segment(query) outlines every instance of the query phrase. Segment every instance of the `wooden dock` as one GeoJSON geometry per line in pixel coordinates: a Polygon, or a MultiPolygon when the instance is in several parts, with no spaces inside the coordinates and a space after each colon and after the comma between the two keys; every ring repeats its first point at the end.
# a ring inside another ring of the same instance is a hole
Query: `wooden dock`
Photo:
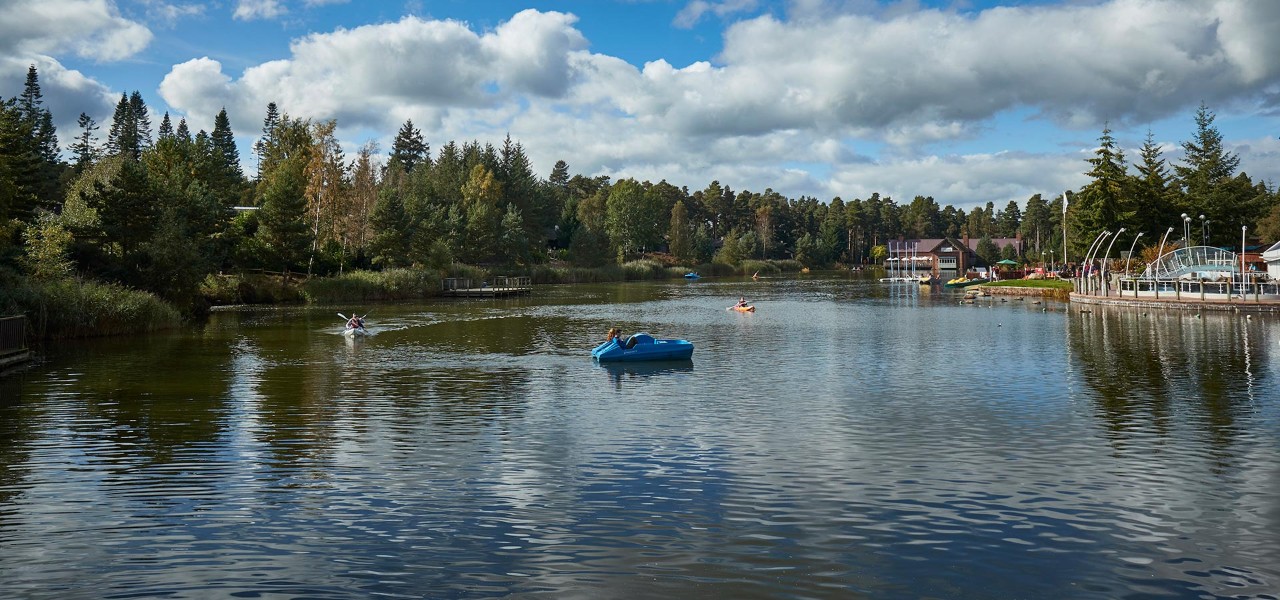
{"type": "Polygon", "coordinates": [[[25,343],[26,320],[24,316],[0,318],[0,375],[28,362],[31,358],[31,354],[25,343]]]}
{"type": "Polygon", "coordinates": [[[453,297],[503,297],[524,294],[530,294],[532,290],[531,277],[517,277],[499,276],[479,281],[469,278],[446,278],[442,280],[441,295],[453,297]]]}

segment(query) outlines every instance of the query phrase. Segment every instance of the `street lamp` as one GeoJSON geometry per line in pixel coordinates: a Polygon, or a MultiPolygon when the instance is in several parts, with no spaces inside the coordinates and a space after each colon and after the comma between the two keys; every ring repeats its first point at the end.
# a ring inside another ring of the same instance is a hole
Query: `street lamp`
{"type": "Polygon", "coordinates": [[[1063,194],[1062,213],[1062,227],[1063,245],[1064,267],[1067,260],[1068,255],[1067,252],[1067,220],[1068,196],[1065,190],[1063,194]]]}
{"type": "Polygon", "coordinates": [[[1054,250],[1050,249],[1052,250],[1049,250],[1050,258],[1050,264],[1051,268],[1056,266],[1056,262],[1054,256],[1054,250]]]}
{"type": "Polygon", "coordinates": [[[1135,237],[1131,245],[1130,250],[1126,259],[1125,270],[1125,274],[1127,278],[1129,275],[1129,266],[1132,256],[1133,251],[1139,238],[1141,238],[1144,234],[1144,232],[1139,232],[1135,237]]]}
{"type": "Polygon", "coordinates": [[[1210,220],[1206,219],[1202,213],[1199,217],[1202,227],[1202,245],[1207,246],[1208,227],[1210,220]]]}
{"type": "Polygon", "coordinates": [[[1188,245],[1189,231],[1189,224],[1191,221],[1190,215],[1183,213],[1181,215],[1184,225],[1184,245],[1188,245]]]}
{"type": "Polygon", "coordinates": [[[1104,292],[1105,296],[1109,290],[1109,283],[1107,280],[1108,263],[1109,259],[1110,251],[1115,242],[1126,229],[1121,226],[1112,238],[1103,259],[1100,275],[1100,283],[1104,292]]]}
{"type": "Polygon", "coordinates": [[[1243,301],[1245,295],[1246,278],[1245,263],[1246,241],[1247,225],[1242,225],[1241,250],[1241,266],[1240,270],[1241,278],[1241,289],[1240,296],[1243,301]]]}
{"type": "Polygon", "coordinates": [[[1092,288],[1090,276],[1092,269],[1093,256],[1096,249],[1100,248],[1100,242],[1112,233],[1104,229],[1095,239],[1088,249],[1084,257],[1084,263],[1081,271],[1085,292],[1088,293],[1092,288]]]}
{"type": "MultiPolygon", "coordinates": [[[[1159,248],[1157,256],[1157,262],[1163,257],[1163,247],[1168,236],[1175,229],[1170,226],[1162,238],[1159,248]]],[[[1153,271],[1153,277],[1155,274],[1153,271]]]]}

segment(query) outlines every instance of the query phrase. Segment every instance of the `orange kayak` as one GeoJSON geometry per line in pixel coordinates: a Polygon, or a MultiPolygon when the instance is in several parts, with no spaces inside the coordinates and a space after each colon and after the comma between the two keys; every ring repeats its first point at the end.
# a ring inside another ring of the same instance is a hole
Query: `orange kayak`
{"type": "Polygon", "coordinates": [[[755,306],[733,306],[732,309],[736,311],[743,312],[755,312],[755,306]]]}

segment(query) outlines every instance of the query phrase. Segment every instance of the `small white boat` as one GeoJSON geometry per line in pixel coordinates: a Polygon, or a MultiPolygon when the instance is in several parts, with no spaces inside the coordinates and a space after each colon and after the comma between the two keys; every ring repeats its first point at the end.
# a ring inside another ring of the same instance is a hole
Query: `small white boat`
{"type": "Polygon", "coordinates": [[[343,335],[349,337],[364,337],[370,335],[366,328],[362,327],[348,327],[344,329],[343,335]]]}

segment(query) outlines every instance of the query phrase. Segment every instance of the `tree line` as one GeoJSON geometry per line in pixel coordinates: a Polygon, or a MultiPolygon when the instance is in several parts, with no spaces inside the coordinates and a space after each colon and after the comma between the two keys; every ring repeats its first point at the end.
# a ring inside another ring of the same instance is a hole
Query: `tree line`
{"type": "Polygon", "coordinates": [[[399,130],[386,157],[373,141],[348,156],[335,137],[336,121],[295,118],[268,104],[254,153],[255,173],[245,174],[225,109],[216,114],[210,133],[164,114],[153,132],[153,116],[138,92],[121,95],[104,141],[93,118],[82,113],[65,161],[49,111],[44,106],[34,65],[21,94],[0,103],[0,267],[38,281],[73,277],[118,283],[149,291],[188,309],[199,304],[199,284],[212,273],[260,270],[310,276],[340,273],[347,269],[446,268],[454,262],[520,268],[556,260],[588,268],[663,251],[681,264],[738,263],[746,259],[791,259],[808,266],[875,262],[883,258],[886,244],[899,238],[976,238],[982,259],[1039,260],[1043,251],[1062,247],[1065,201],[1067,242],[1077,259],[1102,229],[1147,232],[1140,246],[1152,245],[1167,226],[1181,223],[1181,213],[1205,215],[1211,243],[1228,244],[1242,223],[1268,241],[1280,236],[1280,203],[1274,190],[1238,172],[1239,158],[1224,149],[1211,112],[1203,105],[1196,114],[1196,130],[1178,164],[1168,164],[1149,134],[1136,162],[1129,164],[1106,127],[1088,169],[1089,183],[1069,195],[960,209],[921,195],[903,204],[875,192],[865,199],[789,198],[772,190],[739,192],[718,181],[694,191],[668,183],[572,174],[566,161],[557,161],[545,179],[536,173],[519,141],[446,143],[433,153],[422,132],[408,119],[399,130]],[[1022,236],[1024,256],[1000,255],[991,238],[1022,236]]]}

